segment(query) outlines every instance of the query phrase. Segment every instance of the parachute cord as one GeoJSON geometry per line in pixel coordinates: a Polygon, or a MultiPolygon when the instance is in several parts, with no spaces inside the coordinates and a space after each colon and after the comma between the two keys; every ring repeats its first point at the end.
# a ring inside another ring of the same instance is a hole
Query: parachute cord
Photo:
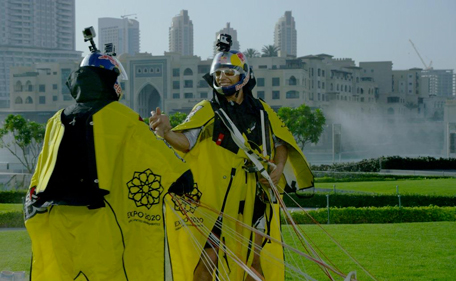
{"type": "MultiPolygon", "coordinates": [[[[241,226],[266,238],[274,242],[279,244],[293,252],[313,262],[331,270],[336,274],[340,276],[345,278],[346,276],[323,261],[317,259],[309,255],[308,255],[301,251],[292,247],[285,243],[271,236],[266,234],[261,231],[254,228],[249,225],[244,223],[229,215],[223,214],[224,218],[226,218],[232,221],[236,222],[241,226]]],[[[205,204],[198,203],[200,207],[202,207],[218,214],[218,211],[211,207],[205,204]]],[[[192,200],[190,198],[190,203],[192,200]]]]}
{"type": "Polygon", "coordinates": [[[302,211],[310,218],[311,218],[314,223],[339,247],[344,253],[368,275],[374,280],[377,280],[365,267],[361,265],[359,261],[351,255],[348,252],[339,242],[322,227],[320,223],[313,218],[307,211],[302,208],[296,200],[287,193],[286,192],[287,195],[296,205],[302,211]]]}
{"type": "MultiPolygon", "coordinates": [[[[262,279],[253,272],[251,268],[246,265],[239,257],[228,248],[225,245],[219,238],[214,235],[209,235],[209,240],[212,237],[215,244],[220,246],[218,248],[220,249],[228,256],[239,266],[246,272],[256,281],[262,281],[262,279]]],[[[188,219],[192,224],[201,234],[205,235],[194,223],[190,218],[187,211],[183,209],[181,203],[180,205],[180,200],[176,199],[177,204],[178,203],[179,207],[188,219]]],[[[172,197],[176,195],[171,195],[172,197]]],[[[220,258],[219,256],[218,254],[218,258],[220,258]]]]}
{"type": "MultiPolygon", "coordinates": [[[[224,236],[231,237],[237,241],[243,242],[244,241],[250,241],[241,235],[235,230],[228,228],[224,229],[224,236]],[[233,236],[239,236],[241,239],[237,239],[233,236]]],[[[265,255],[269,255],[274,261],[280,264],[283,264],[283,260],[279,259],[273,255],[268,251],[264,249],[260,249],[262,248],[253,244],[255,252],[259,254],[261,250],[265,255]]],[[[298,268],[288,263],[286,267],[292,270],[297,273],[302,277],[304,277],[308,280],[313,281],[318,281],[307,274],[303,272],[298,268]]],[[[190,201],[185,201],[182,203],[188,204],[192,203],[209,210],[214,213],[219,214],[219,213],[210,207],[206,207],[198,202],[192,201],[194,200],[190,198],[186,198],[190,201]]],[[[265,236],[264,232],[253,229],[257,233],[267,238],[270,236],[265,236]]],[[[235,219],[231,219],[240,224],[244,224],[244,223],[235,219]]],[[[215,244],[214,239],[210,240],[215,244]]],[[[227,218],[229,216],[222,214],[227,218]]],[[[248,229],[252,231],[252,228],[248,229]]],[[[254,270],[252,267],[252,271],[254,270]]]]}

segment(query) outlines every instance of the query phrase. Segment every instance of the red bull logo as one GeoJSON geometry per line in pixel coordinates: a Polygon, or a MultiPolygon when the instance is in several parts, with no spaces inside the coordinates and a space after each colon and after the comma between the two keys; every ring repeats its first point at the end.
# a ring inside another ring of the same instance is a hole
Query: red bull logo
{"type": "Polygon", "coordinates": [[[98,59],[102,59],[109,60],[113,65],[118,66],[119,66],[118,62],[115,59],[108,55],[102,55],[98,57],[98,59]]]}
{"type": "Polygon", "coordinates": [[[238,53],[236,54],[243,63],[245,62],[245,58],[243,54],[242,53],[238,53]]]}

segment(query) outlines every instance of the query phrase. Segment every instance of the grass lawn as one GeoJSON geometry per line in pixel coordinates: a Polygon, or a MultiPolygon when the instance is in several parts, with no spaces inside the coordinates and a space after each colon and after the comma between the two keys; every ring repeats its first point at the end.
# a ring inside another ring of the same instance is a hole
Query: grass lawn
{"type": "Polygon", "coordinates": [[[23,205],[21,204],[10,204],[0,203],[0,212],[7,211],[21,211],[23,209],[23,205]]]}
{"type": "Polygon", "coordinates": [[[396,186],[399,186],[399,194],[411,194],[438,195],[444,195],[456,196],[456,178],[447,178],[443,179],[410,180],[384,181],[360,182],[349,182],[327,183],[317,183],[314,185],[318,188],[332,189],[335,184],[336,189],[369,192],[384,194],[389,194],[396,193],[396,186]]]}
{"type": "MultiPolygon", "coordinates": [[[[456,229],[456,222],[433,222],[428,223],[380,224],[346,225],[323,225],[324,229],[337,241],[378,280],[455,280],[456,272],[456,241],[455,237],[456,229]]],[[[356,269],[358,280],[373,280],[365,273],[340,250],[319,227],[314,225],[310,226],[306,225],[300,227],[327,257],[345,274],[356,269]]],[[[328,280],[315,264],[306,261],[304,265],[308,274],[318,280],[328,280]]],[[[285,241],[291,241],[290,228],[284,227],[285,241]]],[[[286,280],[299,280],[294,277],[286,280]]]]}
{"type": "MultiPolygon", "coordinates": [[[[434,222],[432,223],[391,224],[335,225],[323,225],[324,229],[332,236],[378,280],[453,280],[456,275],[456,240],[454,236],[456,232],[456,222],[434,222]]],[[[9,231],[0,231],[0,250],[2,254],[0,261],[0,270],[24,271],[28,272],[30,265],[30,240],[25,230],[11,230],[9,231]]],[[[356,270],[358,275],[358,280],[372,280],[336,246],[318,226],[301,225],[301,228],[304,232],[339,269],[345,273],[356,270]]],[[[313,263],[304,261],[305,271],[314,278],[318,280],[328,280],[313,263]]],[[[291,244],[290,228],[284,225],[283,229],[286,243],[291,244]]],[[[300,280],[290,278],[286,280],[300,280]]]]}

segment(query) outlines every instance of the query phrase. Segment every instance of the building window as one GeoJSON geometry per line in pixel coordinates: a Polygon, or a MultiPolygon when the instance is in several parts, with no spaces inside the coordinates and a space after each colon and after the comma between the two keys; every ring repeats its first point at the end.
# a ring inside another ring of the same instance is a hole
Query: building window
{"type": "Polygon", "coordinates": [[[456,153],[456,133],[450,133],[450,140],[449,144],[450,142],[450,148],[449,146],[450,153],[456,153]]]}
{"type": "Polygon", "coordinates": [[[184,71],[183,75],[185,76],[189,76],[193,75],[193,71],[189,68],[186,68],[184,71]]]}
{"type": "Polygon", "coordinates": [[[210,65],[198,65],[198,73],[203,74],[210,72],[210,65]]]}
{"type": "Polygon", "coordinates": [[[321,76],[321,70],[319,67],[317,71],[317,76],[321,76]]]}
{"type": "Polygon", "coordinates": [[[387,103],[398,103],[400,101],[399,98],[400,97],[387,97],[387,103]]]}
{"type": "Polygon", "coordinates": [[[39,96],[39,104],[45,104],[46,102],[46,97],[44,96],[39,96]]]}
{"type": "Polygon", "coordinates": [[[15,91],[18,92],[22,92],[22,83],[19,81],[18,80],[15,86],[15,91]]]}
{"type": "Polygon", "coordinates": [[[193,80],[185,80],[184,83],[184,88],[193,88],[193,80]]]}
{"type": "Polygon", "coordinates": [[[289,80],[289,85],[297,85],[297,81],[295,77],[293,76],[291,76],[289,80]]]}
{"type": "Polygon", "coordinates": [[[58,99],[58,97],[57,96],[53,96],[53,101],[57,101],[58,99]]]}
{"type": "Polygon", "coordinates": [[[320,81],[317,81],[317,88],[320,89],[321,88],[321,84],[320,81]]]}
{"type": "Polygon", "coordinates": [[[267,65],[259,65],[259,67],[257,68],[262,69],[267,69],[267,65]]]}
{"type": "Polygon", "coordinates": [[[280,99],[280,91],[272,91],[272,99],[280,99]]]}
{"type": "Polygon", "coordinates": [[[22,104],[23,102],[22,98],[21,97],[17,97],[15,100],[15,104],[22,104]]]}
{"type": "Polygon", "coordinates": [[[173,99],[180,99],[180,93],[173,93],[173,97],[172,95],[173,99]]]}
{"type": "Polygon", "coordinates": [[[286,99],[298,99],[299,97],[299,92],[297,91],[288,91],[286,94],[286,99]]]}
{"type": "Polygon", "coordinates": [[[25,101],[25,104],[32,104],[33,103],[33,99],[29,96],[28,96],[25,101]]]}
{"type": "Polygon", "coordinates": [[[265,82],[264,78],[258,78],[257,81],[257,86],[264,87],[265,86],[265,82]]]}
{"type": "Polygon", "coordinates": [[[57,84],[53,84],[53,90],[57,90],[58,89],[58,85],[57,84]]]}
{"type": "Polygon", "coordinates": [[[322,82],[322,89],[325,89],[325,82],[322,82]]]}
{"type": "Polygon", "coordinates": [[[207,98],[208,95],[207,92],[201,92],[200,94],[200,98],[204,99],[208,99],[207,98]]]}
{"type": "Polygon", "coordinates": [[[193,93],[184,93],[184,97],[187,99],[192,99],[193,97],[193,93]]]}
{"type": "Polygon", "coordinates": [[[322,76],[325,77],[325,70],[322,70],[322,76]]]}
{"type": "Polygon", "coordinates": [[[275,77],[277,78],[272,78],[272,86],[280,86],[280,78],[279,78],[275,77]]]}
{"type": "Polygon", "coordinates": [[[200,80],[197,85],[198,88],[203,88],[208,86],[207,82],[204,80],[200,80]]]}
{"type": "Polygon", "coordinates": [[[180,89],[180,81],[173,81],[173,89],[180,89]]]}
{"type": "Polygon", "coordinates": [[[262,99],[263,101],[265,98],[265,92],[263,91],[257,91],[257,97],[262,99]]]}
{"type": "Polygon", "coordinates": [[[39,92],[45,92],[46,90],[45,89],[45,85],[41,84],[40,86],[39,84],[39,92]]]}
{"type": "Polygon", "coordinates": [[[179,77],[180,75],[180,69],[178,68],[174,68],[173,71],[173,77],[179,77]]]}

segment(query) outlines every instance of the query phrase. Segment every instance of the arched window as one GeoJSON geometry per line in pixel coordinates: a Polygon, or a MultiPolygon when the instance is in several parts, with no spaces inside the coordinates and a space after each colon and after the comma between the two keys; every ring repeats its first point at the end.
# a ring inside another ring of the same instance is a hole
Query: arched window
{"type": "Polygon", "coordinates": [[[185,76],[189,76],[193,75],[193,71],[189,68],[186,68],[184,71],[183,75],[185,76]]]}
{"type": "Polygon", "coordinates": [[[25,90],[29,92],[32,92],[33,90],[33,86],[30,81],[27,81],[25,86],[25,90]]]}
{"type": "Polygon", "coordinates": [[[17,81],[15,85],[14,91],[15,90],[17,92],[22,92],[22,83],[19,81],[17,81]]]}
{"type": "Polygon", "coordinates": [[[297,85],[297,81],[295,77],[293,76],[291,76],[289,80],[289,85],[297,85]]]}
{"type": "Polygon", "coordinates": [[[15,104],[22,104],[23,102],[22,98],[21,97],[17,97],[15,100],[15,104]]]}
{"type": "Polygon", "coordinates": [[[25,101],[25,104],[32,104],[33,103],[33,99],[29,96],[28,96],[25,101]]]}

